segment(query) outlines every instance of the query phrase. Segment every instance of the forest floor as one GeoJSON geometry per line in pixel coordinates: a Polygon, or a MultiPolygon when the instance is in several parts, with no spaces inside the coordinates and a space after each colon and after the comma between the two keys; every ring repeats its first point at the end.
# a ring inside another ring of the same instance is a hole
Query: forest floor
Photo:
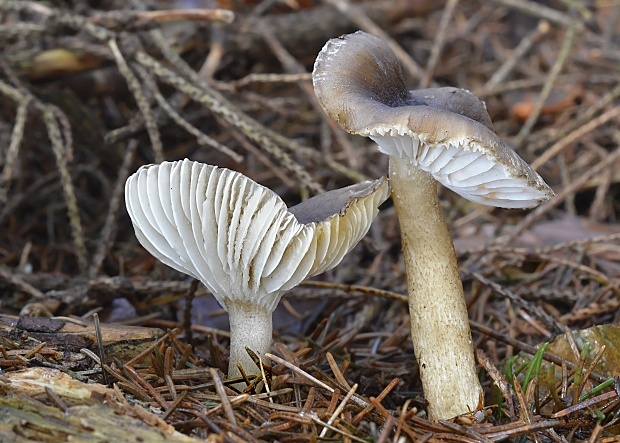
{"type": "Polygon", "coordinates": [[[104,0],[39,2],[0,0],[0,301],[0,440],[4,442],[58,441],[362,441],[485,442],[494,441],[611,442],[620,439],[620,342],[615,328],[620,322],[620,135],[620,2],[613,0],[491,0],[391,0],[354,2],[347,0],[225,1],[104,0]],[[289,206],[319,192],[387,174],[387,161],[371,140],[346,134],[322,112],[313,94],[311,75],[314,59],[327,40],[360,29],[391,39],[392,46],[403,51],[400,57],[409,89],[451,85],[469,90],[485,101],[496,130],[553,188],[557,196],[533,210],[507,210],[474,205],[442,187],[439,191],[460,264],[486,406],[483,413],[440,422],[429,421],[409,331],[406,279],[395,208],[386,201],[367,236],[337,267],[286,293],[274,315],[274,358],[263,374],[269,390],[257,393],[254,385],[239,393],[226,379],[229,334],[226,314],[204,287],[157,261],[137,241],[123,201],[124,180],[142,165],[186,158],[239,171],[276,192],[289,206]]]}

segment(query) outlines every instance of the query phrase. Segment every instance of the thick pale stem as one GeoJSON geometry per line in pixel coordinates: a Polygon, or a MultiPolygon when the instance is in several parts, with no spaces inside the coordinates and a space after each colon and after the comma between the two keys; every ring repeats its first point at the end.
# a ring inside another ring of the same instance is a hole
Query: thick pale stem
{"type": "Polygon", "coordinates": [[[436,181],[427,173],[418,170],[406,161],[390,157],[390,178],[393,198],[400,224],[403,251],[407,274],[412,340],[420,371],[425,396],[429,403],[429,413],[434,420],[448,419],[476,410],[482,401],[482,391],[476,372],[473,347],[466,305],[455,252],[438,200],[436,181]]]}
{"type": "Polygon", "coordinates": [[[270,351],[272,340],[272,313],[264,308],[247,303],[232,303],[227,306],[229,317],[231,335],[230,342],[230,354],[228,374],[228,378],[239,377],[241,374],[237,366],[239,363],[247,374],[258,374],[259,370],[246,351],[246,347],[254,351],[257,355],[261,356],[263,363],[268,363],[264,355],[270,351]]]}

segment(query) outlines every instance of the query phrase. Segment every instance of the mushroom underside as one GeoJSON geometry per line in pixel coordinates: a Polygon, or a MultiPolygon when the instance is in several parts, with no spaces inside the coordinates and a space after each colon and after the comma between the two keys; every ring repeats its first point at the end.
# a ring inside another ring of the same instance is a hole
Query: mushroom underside
{"type": "Polygon", "coordinates": [[[127,180],[125,192],[127,208],[140,243],[152,254],[170,267],[199,279],[229,313],[231,329],[231,348],[229,376],[239,375],[237,363],[252,371],[254,365],[244,349],[248,346],[258,355],[264,356],[271,344],[272,314],[283,293],[306,278],[335,267],[347,252],[365,235],[378,211],[378,207],[388,196],[388,186],[386,178],[362,183],[315,197],[291,212],[276,194],[237,172],[186,160],[142,167],[127,180]]]}
{"type": "Polygon", "coordinates": [[[500,162],[482,148],[465,140],[446,141],[440,144],[430,144],[413,135],[379,135],[370,137],[378,144],[382,152],[410,162],[412,166],[428,173],[440,183],[468,200],[485,205],[507,208],[528,208],[536,206],[549,198],[548,187],[540,185],[537,179],[521,172],[520,159],[504,163],[500,162]]]}

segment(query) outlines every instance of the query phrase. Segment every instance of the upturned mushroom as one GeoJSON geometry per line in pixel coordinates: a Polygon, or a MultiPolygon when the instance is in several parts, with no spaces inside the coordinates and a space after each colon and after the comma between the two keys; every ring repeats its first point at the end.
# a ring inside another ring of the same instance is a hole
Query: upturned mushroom
{"type": "Polygon", "coordinates": [[[257,368],[246,351],[246,346],[262,358],[270,349],[272,337],[272,314],[284,292],[292,288],[308,277],[316,275],[336,266],[347,252],[365,235],[378,211],[378,207],[388,196],[387,180],[368,181],[321,194],[289,209],[277,194],[237,172],[187,160],[143,166],[127,180],[125,190],[126,205],[138,239],[145,249],[165,264],[202,282],[228,313],[231,333],[230,346],[229,378],[240,376],[239,364],[250,374],[257,368]]]}
{"type": "Polygon", "coordinates": [[[477,376],[467,310],[455,252],[438,200],[437,181],[470,201],[505,208],[531,208],[552,197],[553,192],[538,175],[494,131],[484,103],[466,90],[454,88],[444,88],[408,91],[397,59],[388,46],[378,38],[362,31],[328,41],[316,59],[312,76],[315,93],[325,112],[350,133],[370,137],[389,158],[391,193],[399,219],[407,277],[412,339],[430,416],[435,419],[447,419],[482,408],[482,390],[477,376]]]}

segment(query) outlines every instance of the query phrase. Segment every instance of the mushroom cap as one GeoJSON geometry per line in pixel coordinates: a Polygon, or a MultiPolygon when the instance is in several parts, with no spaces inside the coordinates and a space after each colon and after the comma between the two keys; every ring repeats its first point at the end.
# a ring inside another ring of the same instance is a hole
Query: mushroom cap
{"type": "Polygon", "coordinates": [[[388,189],[386,178],[361,183],[314,197],[291,212],[277,194],[235,171],[186,160],[143,166],[127,180],[125,188],[126,205],[138,239],[147,250],[166,265],[200,280],[209,289],[225,309],[232,302],[246,302],[259,305],[270,311],[274,310],[283,292],[297,285],[306,278],[320,273],[337,265],[348,251],[353,248],[366,233],[378,211],[378,207],[387,197],[388,189]],[[316,207],[322,211],[317,217],[316,207]]]}
{"type": "Polygon", "coordinates": [[[510,208],[526,208],[535,206],[552,197],[554,193],[538,174],[527,165],[510,146],[501,140],[494,131],[484,103],[468,91],[456,88],[438,88],[408,92],[397,57],[382,40],[370,34],[360,31],[328,41],[320,52],[314,65],[313,78],[315,93],[325,112],[351,133],[369,137],[379,145],[380,151],[409,161],[415,166],[429,173],[439,182],[469,200],[487,205],[510,208]]]}

